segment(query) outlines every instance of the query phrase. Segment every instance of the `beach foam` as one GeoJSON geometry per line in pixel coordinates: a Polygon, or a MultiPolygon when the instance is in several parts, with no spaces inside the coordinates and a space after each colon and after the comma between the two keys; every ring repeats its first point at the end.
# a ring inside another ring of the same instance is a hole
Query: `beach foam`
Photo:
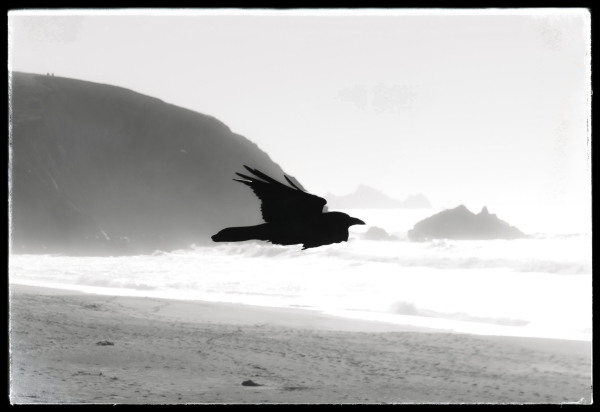
{"type": "Polygon", "coordinates": [[[74,257],[39,255],[12,255],[10,259],[10,281],[15,283],[73,289],[100,294],[163,297],[174,299],[199,300],[279,307],[298,307],[384,321],[423,323],[439,322],[478,334],[491,327],[500,335],[591,339],[591,257],[590,238],[584,235],[504,241],[434,241],[421,243],[364,241],[360,240],[303,251],[298,248],[248,242],[157,253],[152,256],[94,257],[74,257]]]}

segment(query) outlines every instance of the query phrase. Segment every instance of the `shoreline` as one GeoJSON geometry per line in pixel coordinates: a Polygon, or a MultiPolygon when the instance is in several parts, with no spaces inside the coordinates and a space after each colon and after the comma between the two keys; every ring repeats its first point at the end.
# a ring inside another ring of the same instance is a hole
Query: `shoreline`
{"type": "Polygon", "coordinates": [[[432,329],[342,318],[302,309],[261,307],[238,304],[135,297],[95,295],[69,290],[9,284],[11,311],[11,403],[287,403],[471,402],[520,403],[534,402],[559,403],[591,399],[591,342],[536,338],[471,335],[432,329]],[[249,379],[263,386],[252,387],[241,386],[249,379]]]}
{"type": "Polygon", "coordinates": [[[135,306],[143,302],[166,302],[170,304],[161,310],[160,315],[166,318],[172,318],[182,321],[200,323],[209,323],[214,322],[245,325],[270,324],[279,326],[331,331],[360,332],[406,332],[451,333],[446,330],[437,329],[407,325],[400,325],[384,322],[345,318],[300,308],[285,308],[249,305],[240,303],[214,302],[198,300],[182,300],[158,297],[143,297],[112,295],[104,295],[81,292],[76,290],[17,284],[12,283],[8,285],[11,292],[24,293],[32,293],[51,296],[70,296],[108,298],[118,301],[125,306],[135,306]],[[204,311],[193,311],[194,308],[202,308],[204,311]]]}
{"type": "MultiPolygon", "coordinates": [[[[395,318],[406,318],[404,323],[400,323],[368,317],[352,317],[341,314],[336,314],[337,310],[329,311],[323,311],[316,308],[265,306],[236,302],[222,302],[197,299],[179,299],[160,296],[133,296],[125,294],[112,294],[110,289],[98,292],[49,286],[42,286],[13,283],[9,283],[10,287],[16,290],[46,294],[97,296],[108,296],[121,298],[144,299],[156,299],[168,301],[174,303],[211,305],[222,308],[219,314],[222,321],[230,323],[252,324],[248,316],[238,316],[239,311],[251,311],[270,322],[284,326],[290,326],[294,324],[293,320],[304,327],[325,330],[363,331],[368,332],[417,331],[431,333],[453,333],[466,334],[483,337],[505,339],[520,338],[535,340],[543,340],[573,342],[586,342],[591,343],[591,338],[568,338],[548,336],[524,336],[519,334],[493,333],[493,329],[502,329],[502,325],[490,324],[479,324],[471,322],[434,318],[413,316],[395,316],[395,318]],[[278,323],[283,317],[283,313],[288,321],[278,323]],[[477,327],[473,328],[474,323],[477,327]]],[[[366,312],[367,316],[372,313],[366,312]]]]}

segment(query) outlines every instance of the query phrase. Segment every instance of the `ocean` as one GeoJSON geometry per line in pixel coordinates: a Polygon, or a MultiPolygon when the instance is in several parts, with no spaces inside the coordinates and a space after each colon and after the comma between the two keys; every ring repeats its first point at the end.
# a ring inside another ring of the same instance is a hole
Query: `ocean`
{"type": "Polygon", "coordinates": [[[436,328],[459,332],[487,335],[524,336],[582,340],[592,340],[592,245],[591,224],[587,230],[585,218],[569,226],[560,220],[551,223],[538,215],[534,219],[514,213],[511,221],[499,212],[499,217],[531,235],[529,239],[474,241],[435,240],[416,244],[406,240],[406,232],[418,221],[440,211],[440,209],[390,210],[348,210],[344,212],[364,220],[369,225],[351,227],[350,242],[301,251],[301,246],[279,246],[258,242],[229,243],[206,247],[191,245],[188,249],[169,252],[157,251],[150,255],[115,257],[73,257],[53,255],[10,255],[8,280],[12,283],[77,290],[88,293],[213,301],[265,306],[302,308],[343,317],[436,328]],[[378,226],[397,236],[399,241],[372,241],[363,239],[363,233],[371,226],[378,226]]]}

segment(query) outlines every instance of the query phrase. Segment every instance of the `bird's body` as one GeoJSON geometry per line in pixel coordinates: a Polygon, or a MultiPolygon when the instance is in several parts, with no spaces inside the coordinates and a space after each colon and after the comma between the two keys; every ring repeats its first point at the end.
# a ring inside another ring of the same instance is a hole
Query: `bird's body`
{"type": "Polygon", "coordinates": [[[365,223],[342,212],[322,212],[327,200],[301,190],[286,177],[293,188],[287,186],[254,169],[245,166],[247,170],[264,180],[261,180],[236,173],[246,180],[236,180],[249,186],[262,201],[261,208],[263,219],[267,222],[257,226],[225,228],[211,238],[216,242],[230,242],[252,240],[261,240],[280,245],[287,245],[302,244],[304,249],[312,248],[347,241],[349,236],[348,229],[351,225],[365,223]]]}

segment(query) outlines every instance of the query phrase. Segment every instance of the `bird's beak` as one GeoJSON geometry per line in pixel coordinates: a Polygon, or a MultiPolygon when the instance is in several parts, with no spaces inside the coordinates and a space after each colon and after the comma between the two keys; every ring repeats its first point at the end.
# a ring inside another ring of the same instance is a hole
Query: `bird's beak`
{"type": "Polygon", "coordinates": [[[361,220],[356,218],[352,218],[352,224],[350,225],[366,225],[364,224],[366,223],[361,220]]]}

